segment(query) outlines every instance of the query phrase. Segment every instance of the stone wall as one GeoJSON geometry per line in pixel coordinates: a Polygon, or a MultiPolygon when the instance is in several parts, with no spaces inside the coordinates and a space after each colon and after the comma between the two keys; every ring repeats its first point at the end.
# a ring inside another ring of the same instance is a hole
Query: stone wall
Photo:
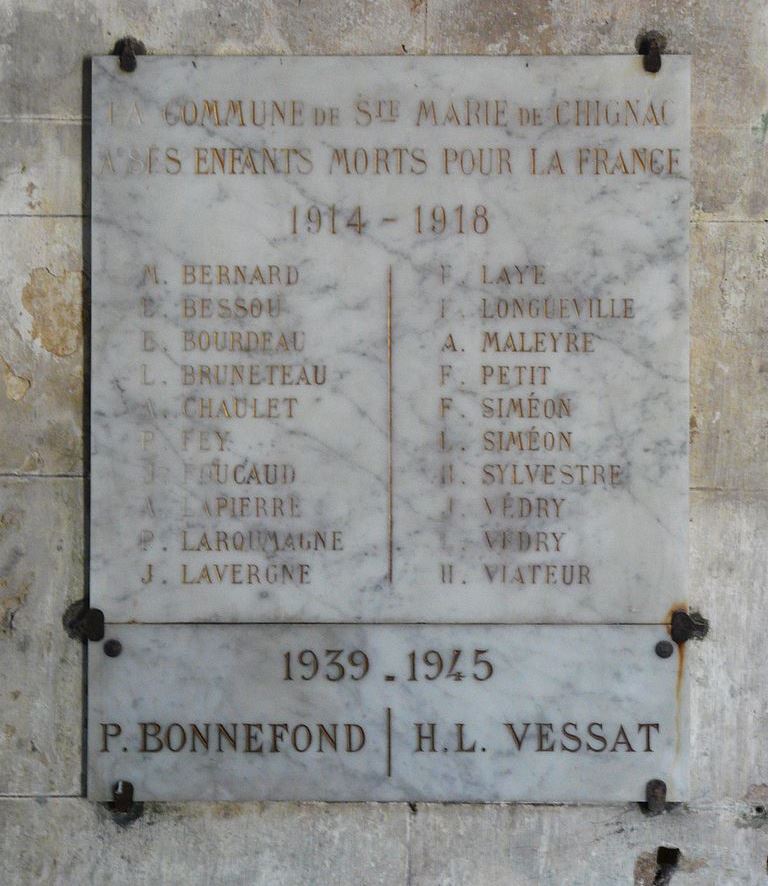
{"type": "Polygon", "coordinates": [[[768,881],[768,668],[765,647],[768,630],[768,470],[768,336],[765,306],[768,283],[768,8],[763,0],[220,0],[207,3],[193,0],[0,0],[0,675],[0,884],[9,884],[366,884],[483,884],[646,884],[756,884],[768,881]],[[84,366],[83,313],[89,287],[82,246],[88,231],[83,212],[84,59],[107,51],[126,33],[142,38],[152,53],[262,54],[399,53],[557,54],[631,53],[639,31],[651,28],[665,33],[670,51],[693,57],[692,353],[690,603],[712,621],[708,639],[690,644],[693,799],[664,815],[648,818],[637,805],[596,807],[333,804],[231,804],[147,805],[138,821],[120,823],[107,809],[82,800],[83,650],[62,628],[62,612],[84,594],[82,413],[84,366]],[[659,846],[679,848],[677,868],[658,871],[659,846]]]}

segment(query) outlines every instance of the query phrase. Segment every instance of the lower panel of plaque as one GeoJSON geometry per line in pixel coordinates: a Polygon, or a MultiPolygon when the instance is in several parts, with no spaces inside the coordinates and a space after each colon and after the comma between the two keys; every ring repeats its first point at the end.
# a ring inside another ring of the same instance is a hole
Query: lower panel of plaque
{"type": "Polygon", "coordinates": [[[108,625],[104,643],[89,645],[88,794],[93,800],[108,801],[119,779],[133,784],[135,800],[295,800],[615,802],[644,800],[648,781],[659,778],[666,784],[668,802],[687,798],[687,695],[680,649],[666,645],[667,659],[656,654],[656,643],[669,638],[663,626],[291,625],[148,626],[108,625]]]}

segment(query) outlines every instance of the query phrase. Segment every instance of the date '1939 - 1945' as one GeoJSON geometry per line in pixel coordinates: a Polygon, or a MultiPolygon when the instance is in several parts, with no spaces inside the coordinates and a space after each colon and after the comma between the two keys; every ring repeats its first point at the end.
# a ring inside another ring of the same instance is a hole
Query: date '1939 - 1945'
{"type": "MultiPolygon", "coordinates": [[[[331,682],[338,682],[346,679],[357,681],[364,679],[370,672],[371,662],[367,653],[362,650],[327,649],[320,651],[304,649],[297,652],[287,651],[283,654],[283,680],[290,681],[297,679],[308,681],[315,679],[324,679],[331,682]]],[[[423,680],[434,681],[441,678],[459,681],[466,679],[483,682],[491,678],[495,669],[488,656],[488,649],[475,649],[466,654],[461,648],[441,652],[431,648],[421,653],[414,651],[408,652],[405,679],[410,682],[423,680]]],[[[388,682],[397,679],[396,675],[385,675],[388,682]]]]}

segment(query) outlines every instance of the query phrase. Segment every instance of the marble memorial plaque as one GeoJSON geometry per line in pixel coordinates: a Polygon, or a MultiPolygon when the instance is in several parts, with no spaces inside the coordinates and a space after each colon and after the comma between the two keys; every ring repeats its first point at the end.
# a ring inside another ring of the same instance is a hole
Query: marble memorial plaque
{"type": "Polygon", "coordinates": [[[686,707],[682,650],[663,660],[654,651],[675,610],[687,608],[689,60],[665,56],[659,74],[645,73],[640,56],[618,57],[141,58],[129,74],[111,57],[94,59],[92,93],[91,525],[90,596],[123,649],[114,659],[94,648],[89,661],[89,796],[105,800],[117,779],[131,780],[138,799],[381,799],[597,801],[642,799],[649,778],[665,779],[670,800],[686,796],[686,707]]]}
{"type": "Polygon", "coordinates": [[[583,802],[644,800],[646,782],[657,777],[665,781],[670,801],[686,797],[687,714],[678,657],[658,658],[653,646],[667,634],[657,626],[235,625],[109,625],[107,637],[121,641],[124,652],[115,659],[97,652],[90,657],[90,797],[110,800],[112,786],[120,779],[132,782],[137,800],[232,800],[267,799],[583,802]]]}
{"type": "Polygon", "coordinates": [[[685,597],[687,501],[687,374],[688,60],[666,56],[660,75],[646,74],[640,58],[144,58],[130,75],[112,57],[93,60],[92,508],[91,589],[92,601],[114,621],[346,621],[661,622],[685,597]]]}

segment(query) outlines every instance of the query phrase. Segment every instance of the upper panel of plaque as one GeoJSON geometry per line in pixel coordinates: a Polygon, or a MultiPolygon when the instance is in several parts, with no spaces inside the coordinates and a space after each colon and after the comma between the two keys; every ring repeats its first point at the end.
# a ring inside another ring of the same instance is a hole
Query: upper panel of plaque
{"type": "Polygon", "coordinates": [[[689,61],[665,56],[659,74],[645,73],[640,56],[565,58],[139,58],[137,71],[125,73],[111,56],[93,62],[91,597],[110,621],[220,621],[661,623],[686,597],[688,365],[689,61]]]}

